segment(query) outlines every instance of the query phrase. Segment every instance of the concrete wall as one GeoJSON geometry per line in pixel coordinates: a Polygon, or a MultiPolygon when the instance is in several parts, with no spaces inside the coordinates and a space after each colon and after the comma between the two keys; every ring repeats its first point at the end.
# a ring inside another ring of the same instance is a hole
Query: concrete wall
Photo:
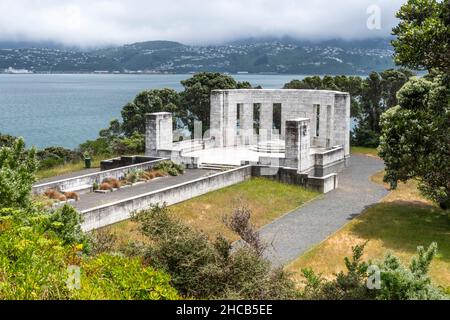
{"type": "Polygon", "coordinates": [[[219,173],[206,177],[201,178],[184,183],[117,202],[82,211],[84,218],[84,222],[82,225],[83,230],[88,231],[118,222],[130,218],[130,213],[148,208],[152,205],[157,203],[171,205],[187,200],[206,193],[239,183],[251,178],[251,166],[244,166],[228,171],[219,173]]]}
{"type": "MultiPolygon", "coordinates": [[[[236,141],[247,141],[236,136],[237,106],[242,103],[244,111],[240,113],[248,117],[252,112],[244,110],[249,108],[253,109],[253,104],[257,103],[261,104],[260,117],[260,141],[271,139],[273,114],[273,104],[280,103],[282,107],[281,122],[281,139],[284,139],[287,119],[306,118],[311,119],[311,144],[320,147],[330,147],[336,145],[342,145],[349,150],[350,113],[350,94],[336,91],[318,90],[292,90],[282,89],[278,90],[264,89],[239,89],[237,90],[213,90],[211,97],[211,133],[217,138],[218,146],[231,146],[236,145],[236,141]],[[320,105],[319,126],[319,135],[316,134],[316,125],[317,113],[314,105],[320,105]]],[[[244,118],[244,123],[249,124],[248,120],[244,118]]]]}
{"type": "Polygon", "coordinates": [[[152,168],[157,164],[162,161],[167,159],[160,158],[160,159],[137,164],[114,169],[103,171],[101,171],[81,176],[65,179],[55,181],[36,185],[34,185],[32,190],[34,194],[42,194],[48,189],[52,188],[60,190],[64,190],[75,189],[82,186],[89,185],[93,185],[95,182],[100,183],[104,179],[110,177],[114,178],[119,179],[123,178],[130,170],[146,170],[152,168]]]}
{"type": "Polygon", "coordinates": [[[168,112],[160,112],[158,113],[154,113],[146,114],[146,136],[145,140],[146,148],[145,154],[148,156],[154,156],[157,154],[157,150],[164,149],[171,149],[173,140],[173,129],[172,114],[168,112]]]}
{"type": "Polygon", "coordinates": [[[118,168],[146,162],[157,160],[159,160],[160,159],[155,157],[137,156],[123,156],[115,158],[101,161],[100,165],[101,171],[104,171],[118,168]]]}

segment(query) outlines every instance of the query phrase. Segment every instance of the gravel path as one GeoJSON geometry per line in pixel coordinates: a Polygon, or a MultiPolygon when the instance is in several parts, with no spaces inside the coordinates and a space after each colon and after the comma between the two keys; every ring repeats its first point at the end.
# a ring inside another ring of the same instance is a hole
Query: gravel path
{"type": "Polygon", "coordinates": [[[286,264],[295,259],[313,246],[322,241],[360,213],[367,207],[381,200],[389,192],[383,187],[373,183],[368,179],[374,174],[384,169],[384,163],[377,158],[360,155],[352,155],[349,166],[339,176],[339,188],[318,198],[298,209],[265,226],[261,230],[261,235],[265,241],[272,245],[266,250],[267,257],[277,266],[286,264]]]}

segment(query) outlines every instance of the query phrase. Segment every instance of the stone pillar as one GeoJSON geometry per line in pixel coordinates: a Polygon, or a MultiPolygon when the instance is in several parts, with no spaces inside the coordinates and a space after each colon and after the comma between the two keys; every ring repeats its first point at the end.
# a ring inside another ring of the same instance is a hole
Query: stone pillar
{"type": "Polygon", "coordinates": [[[286,166],[298,168],[298,173],[304,173],[309,170],[311,166],[310,161],[310,119],[306,118],[297,118],[299,119],[287,120],[286,123],[286,132],[285,136],[286,148],[285,162],[286,166]]]}
{"type": "Polygon", "coordinates": [[[334,116],[332,128],[333,128],[332,145],[340,145],[344,147],[345,153],[346,158],[350,156],[350,98],[349,94],[335,94],[334,112],[333,116],[334,116]]]}
{"type": "Polygon", "coordinates": [[[146,114],[146,150],[145,154],[148,156],[156,156],[158,150],[172,150],[173,135],[173,131],[172,114],[168,112],[162,112],[156,113],[146,114]]]}
{"type": "MultiPolygon", "coordinates": [[[[211,94],[211,102],[210,119],[210,123],[209,136],[215,140],[215,147],[223,147],[224,140],[223,126],[224,128],[224,92],[219,90],[213,90],[211,94]]],[[[207,123],[202,125],[208,125],[207,123]]]]}
{"type": "Polygon", "coordinates": [[[241,105],[240,116],[240,130],[241,140],[243,145],[249,145],[253,144],[253,103],[245,103],[241,105]]]}
{"type": "Polygon", "coordinates": [[[259,140],[262,141],[271,141],[273,122],[273,105],[270,103],[261,103],[260,116],[260,121],[259,140]]]}

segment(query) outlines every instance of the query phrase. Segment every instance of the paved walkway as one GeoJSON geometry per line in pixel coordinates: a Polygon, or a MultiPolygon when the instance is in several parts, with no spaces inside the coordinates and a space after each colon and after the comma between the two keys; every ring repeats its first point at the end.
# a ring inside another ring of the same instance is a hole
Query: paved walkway
{"type": "Polygon", "coordinates": [[[266,242],[271,243],[271,247],[266,250],[267,257],[277,266],[286,264],[295,259],[312,247],[325,239],[363,211],[367,207],[381,200],[389,192],[383,187],[373,183],[368,179],[374,174],[382,170],[384,165],[381,160],[371,157],[360,155],[352,155],[349,166],[339,176],[339,188],[319,198],[265,226],[261,230],[261,235],[266,242]]]}
{"type": "Polygon", "coordinates": [[[131,197],[143,194],[161,189],[193,180],[198,178],[217,173],[217,171],[198,169],[186,169],[184,175],[174,176],[170,176],[158,178],[145,183],[126,188],[122,188],[114,192],[105,193],[91,193],[80,195],[80,200],[72,204],[74,207],[81,211],[96,207],[105,204],[127,199],[131,197]]]}

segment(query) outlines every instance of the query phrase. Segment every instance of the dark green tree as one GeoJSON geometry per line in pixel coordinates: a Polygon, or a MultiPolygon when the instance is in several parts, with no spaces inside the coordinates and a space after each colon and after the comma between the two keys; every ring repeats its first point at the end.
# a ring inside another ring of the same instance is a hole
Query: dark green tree
{"type": "MultiPolygon", "coordinates": [[[[181,81],[181,83],[185,90],[181,93],[182,101],[182,108],[187,117],[187,123],[189,128],[192,131],[194,125],[194,121],[202,121],[203,132],[209,129],[210,121],[210,99],[211,91],[217,89],[234,89],[238,87],[237,83],[231,76],[219,73],[215,73],[203,72],[204,73],[199,73],[188,79],[181,81]]],[[[241,87],[246,86],[245,82],[239,86],[241,87]]]]}
{"type": "Polygon", "coordinates": [[[440,204],[443,209],[450,208],[450,155],[449,151],[450,143],[450,89],[448,85],[450,79],[448,75],[435,76],[430,80],[423,78],[414,78],[403,87],[398,93],[399,105],[391,109],[382,116],[382,132],[379,153],[386,163],[386,172],[385,181],[390,183],[392,188],[396,188],[398,181],[405,181],[415,178],[419,179],[419,187],[424,195],[440,204]]]}
{"type": "Polygon", "coordinates": [[[27,208],[30,204],[30,199],[32,186],[35,181],[35,173],[38,166],[38,162],[36,158],[36,151],[33,147],[31,150],[25,150],[25,144],[24,139],[20,138],[14,141],[12,147],[0,147],[0,208],[27,208]]]}
{"type": "Polygon", "coordinates": [[[404,4],[396,15],[400,22],[393,30],[393,34],[397,37],[392,43],[395,50],[395,59],[398,64],[414,69],[425,69],[429,70],[437,68],[446,73],[450,73],[450,0],[439,1],[435,0],[410,0],[404,4]]]}
{"type": "Polygon", "coordinates": [[[122,110],[121,113],[123,119],[122,128],[123,133],[129,137],[135,132],[142,134],[145,134],[145,113],[164,112],[172,112],[175,118],[180,115],[180,96],[175,90],[164,88],[166,89],[153,89],[144,91],[138,94],[132,102],[125,105],[122,110]]]}

